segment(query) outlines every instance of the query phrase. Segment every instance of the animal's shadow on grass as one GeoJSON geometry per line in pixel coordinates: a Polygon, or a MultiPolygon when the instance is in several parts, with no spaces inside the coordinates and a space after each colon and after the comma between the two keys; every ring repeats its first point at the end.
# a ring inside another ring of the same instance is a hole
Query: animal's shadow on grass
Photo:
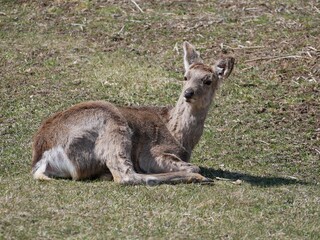
{"type": "Polygon", "coordinates": [[[234,172],[218,169],[218,170],[210,168],[202,167],[200,167],[201,171],[201,174],[206,177],[214,179],[218,177],[219,178],[227,179],[233,181],[235,181],[239,179],[252,185],[260,186],[262,187],[266,187],[284,185],[300,184],[303,185],[312,185],[312,183],[299,180],[295,179],[280,177],[276,177],[256,176],[244,173],[234,172]]]}

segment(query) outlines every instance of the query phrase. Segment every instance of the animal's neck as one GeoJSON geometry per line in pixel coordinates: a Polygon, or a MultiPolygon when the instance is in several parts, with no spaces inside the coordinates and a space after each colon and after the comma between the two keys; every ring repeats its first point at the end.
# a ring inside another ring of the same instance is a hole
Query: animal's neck
{"type": "Polygon", "coordinates": [[[190,104],[185,101],[183,95],[181,95],[175,107],[170,110],[169,115],[169,121],[167,122],[167,126],[172,135],[176,138],[187,151],[191,154],[191,152],[200,139],[203,132],[204,124],[207,114],[209,108],[203,109],[198,109],[196,110],[192,108],[190,104]]]}

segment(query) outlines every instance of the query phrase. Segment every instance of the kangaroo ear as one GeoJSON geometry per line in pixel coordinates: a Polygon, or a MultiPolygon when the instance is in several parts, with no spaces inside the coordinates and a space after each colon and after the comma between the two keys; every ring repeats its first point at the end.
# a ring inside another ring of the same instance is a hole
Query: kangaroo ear
{"type": "Polygon", "coordinates": [[[233,57],[226,57],[218,60],[214,67],[214,70],[219,78],[227,78],[230,74],[232,71],[234,66],[235,60],[233,57]]]}
{"type": "Polygon", "coordinates": [[[202,59],[200,57],[200,53],[196,51],[195,47],[191,44],[189,42],[185,41],[183,44],[184,56],[184,64],[185,70],[186,72],[189,68],[189,67],[191,64],[199,62],[202,63],[202,59]]]}

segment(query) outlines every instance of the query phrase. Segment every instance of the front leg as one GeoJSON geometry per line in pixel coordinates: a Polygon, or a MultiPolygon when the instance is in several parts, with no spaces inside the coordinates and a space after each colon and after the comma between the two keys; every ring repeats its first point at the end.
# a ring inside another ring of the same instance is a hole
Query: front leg
{"type": "Polygon", "coordinates": [[[182,172],[199,173],[201,169],[197,166],[190,163],[184,161],[174,154],[168,153],[164,153],[161,155],[156,157],[155,159],[156,165],[156,169],[154,170],[159,170],[162,172],[182,172]]]}
{"type": "Polygon", "coordinates": [[[178,156],[176,154],[160,151],[157,149],[152,149],[150,158],[140,159],[139,164],[140,162],[140,168],[146,173],[159,173],[178,172],[182,172],[197,173],[201,172],[199,167],[192,164],[184,161],[178,156]]]}
{"type": "Polygon", "coordinates": [[[150,160],[147,163],[144,167],[146,167],[144,170],[146,174],[143,174],[148,177],[146,183],[149,185],[154,185],[166,183],[168,184],[185,183],[211,183],[214,181],[199,174],[200,168],[192,164],[185,162],[174,154],[170,153],[159,153],[150,160]]]}
{"type": "Polygon", "coordinates": [[[101,135],[96,144],[95,151],[96,157],[97,157],[106,164],[112,175],[115,182],[128,185],[146,184],[149,185],[165,184],[188,183],[209,183],[213,181],[197,173],[199,172],[199,168],[191,164],[184,162],[173,154],[162,154],[158,155],[152,160],[148,159],[149,167],[151,171],[146,171],[146,174],[137,173],[134,168],[131,156],[132,146],[131,137],[131,130],[126,126],[112,125],[105,129],[105,133],[101,135]]]}

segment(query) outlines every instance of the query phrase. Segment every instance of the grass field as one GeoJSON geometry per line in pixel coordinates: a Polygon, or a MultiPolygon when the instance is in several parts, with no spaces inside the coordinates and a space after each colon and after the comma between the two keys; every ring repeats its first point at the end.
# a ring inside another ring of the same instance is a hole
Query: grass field
{"type": "Polygon", "coordinates": [[[248,0],[202,1],[134,1],[64,0],[28,1],[0,0],[0,176],[0,239],[320,239],[320,81],[320,2],[316,0],[252,1],[248,0]],[[30,174],[32,137],[43,119],[55,112],[82,101],[103,99],[121,105],[173,105],[179,96],[183,78],[182,43],[186,39],[200,50],[206,62],[213,62],[222,53],[233,55],[237,61],[235,70],[220,90],[210,112],[203,137],[193,153],[192,162],[201,166],[204,176],[218,178],[213,185],[202,185],[120,186],[112,182],[98,181],[77,182],[64,180],[41,182],[34,181],[30,174]]]}

